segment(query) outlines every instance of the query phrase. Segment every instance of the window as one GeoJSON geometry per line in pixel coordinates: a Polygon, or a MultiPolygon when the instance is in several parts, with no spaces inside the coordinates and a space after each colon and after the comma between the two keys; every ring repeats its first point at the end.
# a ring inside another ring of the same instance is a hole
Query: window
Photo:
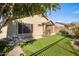
{"type": "Polygon", "coordinates": [[[20,23],[18,23],[18,34],[28,33],[32,33],[33,31],[33,24],[20,23]]]}

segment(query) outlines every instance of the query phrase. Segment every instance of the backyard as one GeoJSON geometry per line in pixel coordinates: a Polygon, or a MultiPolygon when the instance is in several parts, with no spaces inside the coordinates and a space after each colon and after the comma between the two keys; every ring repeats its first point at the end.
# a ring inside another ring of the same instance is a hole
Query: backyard
{"type": "Polygon", "coordinates": [[[44,38],[42,38],[38,40],[33,41],[26,43],[22,46],[23,51],[28,55],[35,56],[78,56],[79,54],[79,52],[73,49],[71,45],[70,44],[70,40],[72,40],[68,37],[59,35],[53,35],[55,36],[51,36],[44,38]]]}

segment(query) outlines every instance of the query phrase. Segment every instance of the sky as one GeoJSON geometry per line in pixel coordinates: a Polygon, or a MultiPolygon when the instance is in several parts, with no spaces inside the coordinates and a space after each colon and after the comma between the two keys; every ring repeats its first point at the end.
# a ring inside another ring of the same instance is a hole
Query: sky
{"type": "Polygon", "coordinates": [[[79,22],[79,3],[61,3],[60,5],[61,7],[62,8],[56,11],[52,11],[51,14],[47,14],[49,19],[50,19],[54,22],[58,22],[67,23],[75,22],[79,22]]]}

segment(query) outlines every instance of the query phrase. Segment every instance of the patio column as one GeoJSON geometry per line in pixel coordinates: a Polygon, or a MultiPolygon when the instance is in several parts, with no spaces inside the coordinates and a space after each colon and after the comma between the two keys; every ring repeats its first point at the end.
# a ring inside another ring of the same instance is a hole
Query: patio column
{"type": "Polygon", "coordinates": [[[54,34],[54,30],[55,26],[53,26],[53,32],[54,34]]]}
{"type": "Polygon", "coordinates": [[[45,36],[46,32],[46,27],[45,23],[41,24],[43,25],[43,36],[45,36]]]}

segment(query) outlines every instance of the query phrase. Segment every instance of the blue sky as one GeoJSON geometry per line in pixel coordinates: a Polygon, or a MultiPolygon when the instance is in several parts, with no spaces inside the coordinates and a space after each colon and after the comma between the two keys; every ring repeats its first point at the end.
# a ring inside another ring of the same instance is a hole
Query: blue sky
{"type": "Polygon", "coordinates": [[[51,14],[48,14],[49,19],[50,19],[54,22],[59,22],[66,23],[75,22],[79,22],[79,3],[62,3],[61,4],[60,3],[61,9],[56,11],[52,11],[51,14]]]}

